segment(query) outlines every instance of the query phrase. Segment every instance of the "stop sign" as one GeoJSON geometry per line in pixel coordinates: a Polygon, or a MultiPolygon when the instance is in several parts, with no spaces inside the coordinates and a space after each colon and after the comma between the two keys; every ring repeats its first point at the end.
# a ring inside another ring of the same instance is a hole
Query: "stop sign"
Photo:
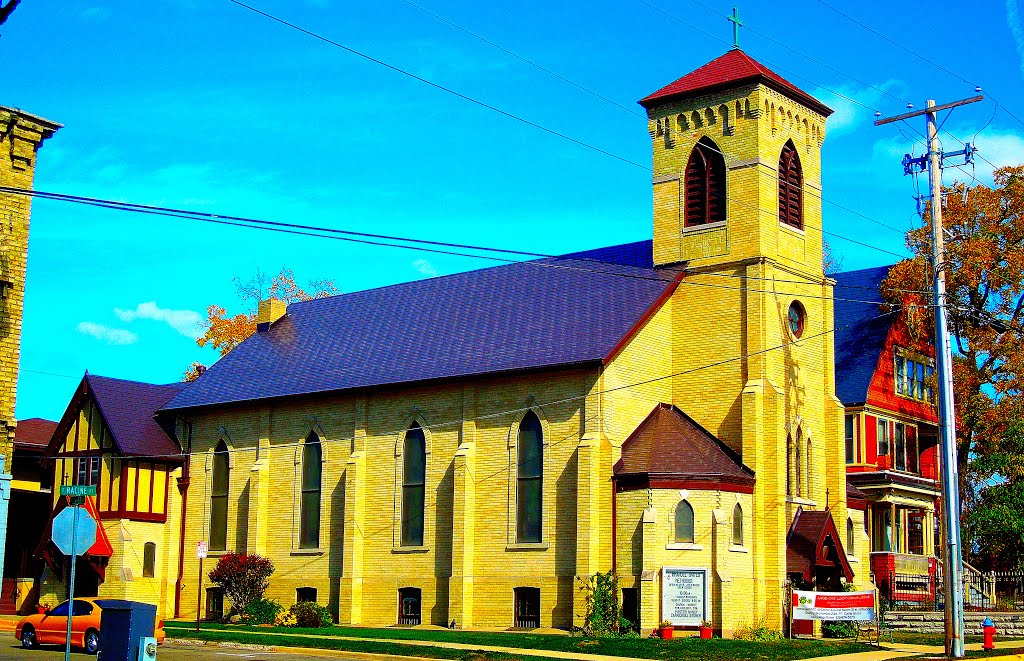
{"type": "Polygon", "coordinates": [[[85,508],[77,507],[70,507],[63,510],[54,518],[52,528],[52,540],[62,553],[70,556],[72,552],[72,539],[74,539],[74,552],[75,556],[82,555],[96,542],[96,522],[85,508]]]}

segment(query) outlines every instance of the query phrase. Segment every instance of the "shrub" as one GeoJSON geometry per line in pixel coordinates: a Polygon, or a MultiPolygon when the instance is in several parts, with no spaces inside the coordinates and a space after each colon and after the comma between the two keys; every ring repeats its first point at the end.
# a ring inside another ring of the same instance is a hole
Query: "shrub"
{"type": "Polygon", "coordinates": [[[856,622],[846,621],[822,621],[822,631],[823,637],[830,638],[852,638],[856,636],[858,632],[858,628],[856,622]]]}
{"type": "Polygon", "coordinates": [[[223,589],[225,595],[231,603],[233,612],[242,612],[253,601],[261,600],[269,585],[268,579],[274,571],[273,563],[268,559],[256,554],[247,555],[230,553],[221,557],[216,566],[209,574],[209,579],[223,589]]]}
{"type": "Polygon", "coordinates": [[[621,625],[618,598],[618,578],[612,571],[605,573],[597,573],[585,580],[581,579],[579,588],[584,597],[585,612],[583,616],[583,633],[587,636],[608,636],[617,633],[621,625]]]}
{"type": "Polygon", "coordinates": [[[242,621],[247,624],[273,624],[281,611],[285,609],[275,601],[265,598],[261,598],[253,601],[246,605],[242,611],[242,621]]]}
{"type": "Polygon", "coordinates": [[[294,614],[289,610],[281,610],[276,616],[273,623],[275,626],[284,627],[297,627],[298,623],[294,614]]]}
{"type": "Polygon", "coordinates": [[[294,626],[304,628],[316,628],[332,626],[333,620],[328,609],[314,602],[299,602],[290,607],[289,612],[295,619],[296,623],[293,625],[283,625],[286,626],[294,626]]]}

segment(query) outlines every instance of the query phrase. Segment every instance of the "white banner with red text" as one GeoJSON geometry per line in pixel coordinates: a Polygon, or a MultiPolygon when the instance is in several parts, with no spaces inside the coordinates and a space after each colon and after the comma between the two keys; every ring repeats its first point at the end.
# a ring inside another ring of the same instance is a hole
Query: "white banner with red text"
{"type": "Polygon", "coordinates": [[[793,620],[857,621],[875,621],[875,591],[853,592],[827,592],[793,591],[793,620]]]}

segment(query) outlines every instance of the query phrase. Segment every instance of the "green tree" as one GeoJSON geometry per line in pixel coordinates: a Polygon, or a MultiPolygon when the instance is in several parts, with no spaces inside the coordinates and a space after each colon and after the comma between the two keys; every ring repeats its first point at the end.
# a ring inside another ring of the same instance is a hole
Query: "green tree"
{"type": "MultiPolygon", "coordinates": [[[[959,487],[965,518],[965,549],[977,548],[982,528],[969,523],[983,514],[981,508],[992,505],[981,486],[996,478],[998,467],[990,460],[1006,450],[1004,446],[1016,436],[1010,427],[1024,417],[1024,315],[1024,166],[996,168],[993,186],[955,184],[946,190],[947,203],[943,213],[946,255],[945,269],[948,293],[950,331],[953,338],[954,395],[958,428],[957,453],[960,470],[959,487]]],[[[913,334],[931,337],[933,324],[931,301],[931,208],[927,208],[924,226],[907,233],[907,244],[915,256],[896,264],[883,285],[883,296],[891,308],[897,309],[913,334]]]]}

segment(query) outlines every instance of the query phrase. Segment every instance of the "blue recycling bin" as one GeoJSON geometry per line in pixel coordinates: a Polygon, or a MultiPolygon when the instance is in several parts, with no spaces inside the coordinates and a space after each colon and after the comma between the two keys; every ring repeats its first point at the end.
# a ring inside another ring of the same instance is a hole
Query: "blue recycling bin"
{"type": "Polygon", "coordinates": [[[101,600],[97,603],[101,606],[100,639],[97,661],[134,661],[139,658],[139,649],[142,639],[154,636],[156,617],[156,606],[148,603],[119,600],[101,600]]]}

